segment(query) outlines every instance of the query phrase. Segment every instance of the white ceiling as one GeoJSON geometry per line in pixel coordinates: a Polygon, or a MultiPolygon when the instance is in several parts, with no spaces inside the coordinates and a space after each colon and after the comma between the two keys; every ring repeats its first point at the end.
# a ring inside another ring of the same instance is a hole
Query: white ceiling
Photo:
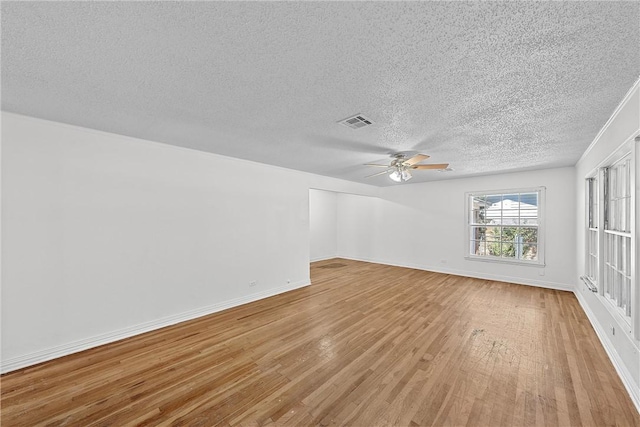
{"type": "Polygon", "coordinates": [[[394,184],[385,176],[363,179],[377,170],[361,164],[386,161],[389,152],[411,150],[431,155],[431,163],[449,162],[454,172],[418,171],[411,182],[575,164],[640,74],[640,2],[218,2],[2,2],[2,109],[8,111],[380,186],[394,184]],[[335,122],[361,112],[376,124],[356,131],[335,122]]]}

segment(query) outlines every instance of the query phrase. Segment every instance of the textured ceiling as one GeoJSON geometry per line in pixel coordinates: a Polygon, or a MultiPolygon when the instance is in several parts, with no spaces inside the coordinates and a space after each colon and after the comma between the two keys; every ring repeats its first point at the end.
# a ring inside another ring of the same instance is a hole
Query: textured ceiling
{"type": "Polygon", "coordinates": [[[429,154],[433,163],[449,162],[454,172],[418,171],[411,182],[575,164],[640,74],[640,2],[200,2],[2,2],[2,109],[8,111],[375,185],[393,185],[387,177],[362,178],[376,171],[361,164],[388,160],[387,153],[410,150],[429,154]],[[361,112],[376,124],[354,131],[335,122],[361,112]]]}

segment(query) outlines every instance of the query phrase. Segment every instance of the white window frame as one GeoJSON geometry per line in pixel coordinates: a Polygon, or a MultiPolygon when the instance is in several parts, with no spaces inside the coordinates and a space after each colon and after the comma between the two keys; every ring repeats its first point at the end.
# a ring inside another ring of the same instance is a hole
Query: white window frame
{"type": "Polygon", "coordinates": [[[536,267],[545,267],[545,243],[544,238],[545,222],[545,208],[546,200],[545,198],[546,188],[542,186],[536,187],[492,190],[465,192],[465,241],[464,245],[465,249],[465,259],[469,260],[486,262],[522,265],[536,267]],[[472,209],[470,200],[474,197],[487,195],[508,194],[515,194],[518,193],[538,193],[538,202],[537,247],[537,260],[530,260],[514,259],[472,254],[470,245],[472,234],[472,227],[479,225],[473,223],[471,216],[472,209]]]}
{"type": "MultiPolygon", "coordinates": [[[[636,184],[640,178],[640,170],[637,166],[640,159],[640,151],[632,135],[584,178],[598,177],[598,217],[598,268],[597,289],[594,291],[601,301],[603,306],[615,320],[619,327],[632,338],[640,340],[640,288],[637,282],[637,266],[640,261],[637,246],[638,240],[636,224],[636,217],[640,212],[637,205],[640,201],[636,194],[636,184]],[[605,264],[606,260],[605,247],[606,243],[605,237],[618,234],[630,238],[630,279],[631,285],[629,302],[632,314],[628,317],[612,300],[605,295],[605,264]],[[620,162],[627,156],[631,158],[630,169],[630,226],[628,231],[622,232],[615,230],[607,230],[605,223],[606,218],[605,205],[605,190],[607,169],[620,162]]],[[[586,257],[588,241],[585,236],[584,248],[586,257]]],[[[588,211],[588,197],[585,191],[585,207],[588,211]]],[[[588,229],[588,212],[585,217],[585,229],[588,229]]]]}
{"type": "Polygon", "coordinates": [[[585,179],[585,264],[584,279],[589,282],[594,292],[598,291],[603,282],[600,264],[600,257],[603,252],[603,244],[600,231],[601,230],[600,221],[604,214],[604,209],[603,192],[600,187],[603,182],[603,173],[596,171],[585,179]],[[593,212],[593,198],[595,198],[595,207],[596,212],[593,212]]]}
{"type": "Polygon", "coordinates": [[[633,176],[631,152],[629,152],[603,169],[603,181],[605,215],[599,223],[603,230],[601,236],[603,240],[604,252],[599,257],[600,265],[603,270],[603,280],[601,288],[601,294],[612,309],[620,315],[625,323],[630,326],[633,307],[631,293],[633,286],[631,272],[632,243],[633,237],[631,230],[631,205],[634,198],[630,189],[633,176]],[[610,176],[610,171],[619,166],[624,162],[628,166],[628,181],[625,186],[629,187],[628,196],[620,197],[620,186],[614,177],[610,176]],[[619,307],[619,301],[622,297],[622,292],[626,293],[627,283],[620,284],[620,280],[628,281],[628,295],[625,308],[619,307]],[[609,212],[615,212],[619,223],[624,217],[627,224],[610,224],[609,217],[609,212]],[[612,252],[616,255],[626,247],[627,255],[617,256],[615,261],[611,262],[612,252]],[[609,187],[612,183],[619,195],[611,195],[609,187]],[[622,201],[625,201],[626,209],[619,209],[622,201]],[[610,294],[619,294],[607,296],[607,286],[610,294]],[[609,245],[610,241],[616,242],[609,245]],[[628,209],[628,213],[623,211],[628,209]],[[613,207],[614,203],[618,205],[613,207]],[[627,242],[626,246],[623,242],[627,242]]]}

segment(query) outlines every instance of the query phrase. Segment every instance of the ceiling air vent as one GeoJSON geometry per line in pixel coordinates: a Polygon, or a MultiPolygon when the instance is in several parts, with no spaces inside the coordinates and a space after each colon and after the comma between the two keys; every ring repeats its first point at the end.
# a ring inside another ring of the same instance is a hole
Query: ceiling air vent
{"type": "Polygon", "coordinates": [[[342,124],[350,128],[354,129],[358,129],[363,127],[368,126],[373,124],[373,122],[363,115],[359,114],[339,121],[338,123],[342,124]]]}

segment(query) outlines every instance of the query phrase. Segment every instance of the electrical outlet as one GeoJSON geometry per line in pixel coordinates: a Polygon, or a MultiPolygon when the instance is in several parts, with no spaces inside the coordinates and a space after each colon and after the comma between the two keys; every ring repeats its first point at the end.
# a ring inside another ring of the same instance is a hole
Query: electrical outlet
{"type": "Polygon", "coordinates": [[[289,279],[287,279],[287,284],[290,284],[291,282],[291,280],[289,279]]]}
{"type": "Polygon", "coordinates": [[[255,287],[257,284],[257,282],[255,281],[251,281],[249,284],[250,287],[255,287]]]}

